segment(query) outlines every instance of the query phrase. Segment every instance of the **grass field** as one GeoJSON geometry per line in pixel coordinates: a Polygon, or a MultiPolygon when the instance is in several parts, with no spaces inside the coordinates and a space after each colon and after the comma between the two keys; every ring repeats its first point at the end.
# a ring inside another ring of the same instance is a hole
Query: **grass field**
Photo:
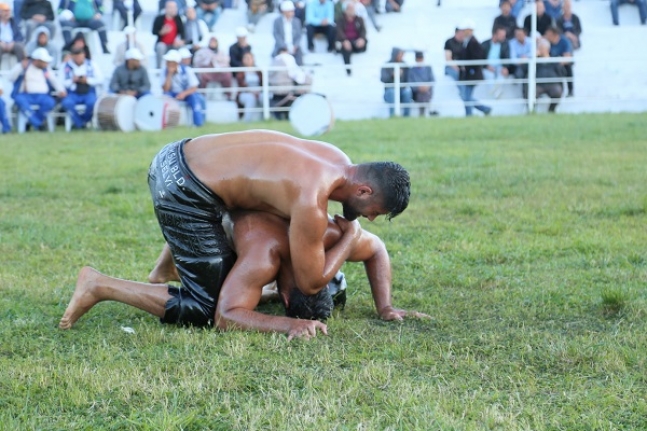
{"type": "MultiPolygon", "coordinates": [[[[328,322],[329,336],[287,343],[285,335],[186,329],[163,325],[145,313],[117,303],[99,303],[68,332],[56,326],[70,298],[78,271],[85,264],[117,277],[144,281],[163,244],[145,180],[150,159],[167,142],[199,132],[194,128],[159,133],[71,133],[10,135],[1,138],[0,173],[0,430],[647,430],[647,126],[647,114],[601,115],[340,122],[322,139],[337,145],[356,162],[387,159],[398,161],[412,172],[413,190],[410,208],[395,220],[361,224],[384,239],[392,257],[394,305],[431,314],[433,319],[388,323],[377,320],[362,265],[345,265],[349,286],[348,305],[328,322]],[[125,333],[121,327],[133,327],[135,334],[125,333]]],[[[198,133],[223,132],[242,126],[211,126],[198,133]]],[[[257,124],[290,132],[288,123],[257,124]]],[[[264,306],[267,313],[281,313],[278,306],[264,306]]]]}

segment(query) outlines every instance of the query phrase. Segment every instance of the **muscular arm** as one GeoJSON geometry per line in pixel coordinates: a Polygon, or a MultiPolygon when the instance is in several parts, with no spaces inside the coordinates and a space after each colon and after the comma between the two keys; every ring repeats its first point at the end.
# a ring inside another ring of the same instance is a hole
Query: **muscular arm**
{"type": "Polygon", "coordinates": [[[332,278],[349,256],[359,234],[359,226],[357,222],[349,223],[349,227],[343,234],[340,240],[326,252],[324,250],[323,237],[328,224],[328,217],[326,211],[318,208],[296,208],[292,213],[289,230],[290,253],[294,270],[295,281],[302,292],[307,295],[317,294],[332,278]]]}

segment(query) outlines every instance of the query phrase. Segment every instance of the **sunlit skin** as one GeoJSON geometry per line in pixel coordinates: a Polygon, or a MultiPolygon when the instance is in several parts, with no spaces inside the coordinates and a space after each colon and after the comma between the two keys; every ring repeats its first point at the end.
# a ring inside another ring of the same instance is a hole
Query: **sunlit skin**
{"type": "MultiPolygon", "coordinates": [[[[222,286],[214,318],[216,327],[225,330],[250,330],[285,333],[289,340],[296,337],[309,339],[319,332],[327,334],[327,327],[323,322],[267,315],[254,311],[262,297],[264,285],[277,279],[283,302],[287,304],[287,298],[294,285],[287,233],[288,221],[270,214],[259,212],[234,212],[232,236],[238,259],[222,286]]],[[[89,267],[83,268],[79,275],[75,292],[59,324],[61,329],[69,329],[82,316],[99,302],[109,300],[121,302],[141,309],[159,317],[164,316],[166,303],[171,297],[164,283],[179,279],[169,251],[166,246],[150,276],[150,284],[141,283],[108,277],[89,267]]],[[[362,231],[349,256],[349,261],[360,261],[364,263],[378,315],[384,320],[401,320],[406,317],[427,318],[425,314],[393,308],[391,300],[391,272],[389,256],[382,241],[370,232],[362,231]]],[[[329,219],[323,241],[326,248],[333,246],[343,235],[336,223],[329,219]]]]}
{"type": "Polygon", "coordinates": [[[370,186],[357,180],[357,168],[342,151],[332,145],[322,142],[299,139],[282,133],[259,130],[198,137],[188,142],[184,147],[186,162],[198,179],[221,198],[229,209],[245,209],[269,212],[290,221],[289,241],[296,282],[304,294],[311,295],[322,289],[332,278],[346,259],[360,232],[359,223],[339,218],[338,224],[345,234],[328,252],[324,251],[322,239],[328,224],[328,200],[342,202],[357,215],[373,219],[378,215],[388,212],[379,206],[379,200],[370,186]]]}

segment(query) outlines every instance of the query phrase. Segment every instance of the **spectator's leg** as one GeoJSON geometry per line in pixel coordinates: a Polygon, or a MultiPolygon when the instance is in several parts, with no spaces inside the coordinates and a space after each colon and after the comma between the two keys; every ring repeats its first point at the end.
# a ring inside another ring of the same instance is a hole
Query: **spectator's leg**
{"type": "Polygon", "coordinates": [[[11,125],[8,119],[8,117],[6,109],[6,105],[3,99],[1,97],[0,100],[0,121],[2,124],[2,133],[7,133],[11,131],[11,125]]]}
{"type": "Polygon", "coordinates": [[[140,5],[138,0],[134,0],[133,9],[133,25],[135,25],[135,23],[140,15],[141,15],[142,11],[141,5],[140,5]]]}
{"type": "Polygon", "coordinates": [[[92,120],[94,107],[96,103],[97,99],[96,93],[92,91],[82,97],[82,102],[85,106],[85,112],[80,116],[84,126],[92,120]]]}
{"type": "Polygon", "coordinates": [[[198,93],[193,93],[185,98],[185,102],[191,107],[193,116],[193,124],[198,127],[202,126],[205,121],[205,101],[202,95],[198,93]]]}
{"type": "Polygon", "coordinates": [[[472,116],[473,110],[473,102],[472,94],[475,86],[473,85],[465,85],[464,84],[462,93],[463,97],[464,104],[465,106],[466,116],[472,116]]]}
{"type": "MultiPolygon", "coordinates": [[[[402,87],[400,91],[400,102],[403,104],[411,104],[413,101],[413,95],[411,87],[406,86],[408,87],[402,87]]],[[[409,117],[410,115],[410,106],[406,106],[402,108],[403,116],[405,117],[409,117]]]]}
{"type": "Polygon", "coordinates": [[[123,26],[125,27],[128,23],[127,18],[127,9],[125,5],[123,0],[114,0],[113,4],[113,8],[118,11],[122,21],[121,21],[123,26]]]}
{"type": "Polygon", "coordinates": [[[239,99],[243,106],[244,111],[243,116],[243,121],[248,122],[253,121],[254,117],[254,113],[253,110],[256,106],[256,98],[254,94],[248,92],[240,93],[239,99]]]}
{"type": "Polygon", "coordinates": [[[619,25],[619,19],[618,10],[619,0],[610,0],[610,6],[612,18],[612,21],[615,26],[619,25]]]}
{"type": "Polygon", "coordinates": [[[169,47],[165,44],[162,42],[157,42],[155,46],[156,62],[156,67],[160,69],[162,62],[162,58],[166,53],[167,52],[169,47]]]}
{"type": "Polygon", "coordinates": [[[81,26],[97,31],[99,36],[102,48],[104,54],[109,54],[108,46],[107,45],[108,41],[106,29],[105,25],[102,20],[97,20],[93,19],[79,24],[84,24],[81,26]]]}
{"type": "Polygon", "coordinates": [[[389,111],[390,117],[394,117],[394,110],[393,106],[394,100],[394,88],[392,87],[386,87],[384,91],[384,100],[388,105],[389,103],[389,111]]]}
{"type": "Polygon", "coordinates": [[[68,95],[60,102],[65,111],[69,114],[71,118],[75,128],[83,128],[84,123],[77,110],[76,109],[76,105],[79,101],[80,97],[74,93],[68,93],[68,95]]]}
{"type": "Polygon", "coordinates": [[[31,108],[31,106],[35,101],[34,95],[26,93],[19,93],[14,98],[14,102],[18,107],[19,110],[28,118],[28,122],[35,127],[39,128],[42,124],[41,120],[31,108]]]}
{"type": "Polygon", "coordinates": [[[72,38],[71,34],[73,29],[77,27],[76,23],[75,21],[61,20],[60,23],[61,28],[63,37],[64,39],[64,44],[67,45],[71,42],[72,38]]]}
{"type": "Polygon", "coordinates": [[[315,26],[309,24],[306,26],[307,36],[307,48],[311,53],[314,49],[314,44],[313,40],[315,32],[315,26]]]}
{"type": "Polygon", "coordinates": [[[647,0],[636,0],[636,4],[639,10],[640,20],[641,20],[641,24],[645,25],[647,22],[647,0]]]}
{"type": "MultiPolygon", "coordinates": [[[[350,61],[352,50],[352,46],[350,41],[346,40],[342,42],[341,48],[341,52],[343,59],[344,63],[346,66],[350,65],[350,61]]],[[[346,67],[346,71],[349,76],[351,75],[351,69],[348,67],[346,67]]]]}
{"type": "Polygon", "coordinates": [[[375,7],[371,4],[365,7],[368,16],[371,21],[373,26],[374,26],[375,30],[379,32],[381,30],[381,26],[379,25],[377,21],[375,7]]]}
{"type": "MultiPolygon", "coordinates": [[[[13,15],[15,23],[19,26],[22,22],[21,13],[22,6],[24,2],[24,0],[14,0],[13,3],[13,15]]],[[[30,39],[26,39],[27,42],[30,39]]]]}
{"type": "Polygon", "coordinates": [[[15,55],[18,61],[22,61],[25,57],[24,43],[20,42],[14,42],[14,45],[12,51],[11,51],[13,55],[15,55]]]}
{"type": "Polygon", "coordinates": [[[549,106],[549,112],[554,113],[557,106],[562,96],[562,87],[557,84],[548,84],[546,89],[546,93],[551,99],[549,106]]]}
{"type": "Polygon", "coordinates": [[[333,52],[335,49],[336,31],[336,27],[333,25],[328,25],[324,27],[325,33],[327,37],[328,47],[328,52],[333,52]]]}
{"type": "Polygon", "coordinates": [[[516,18],[518,17],[524,6],[525,0],[517,0],[514,5],[512,5],[511,11],[511,15],[516,18]]]}

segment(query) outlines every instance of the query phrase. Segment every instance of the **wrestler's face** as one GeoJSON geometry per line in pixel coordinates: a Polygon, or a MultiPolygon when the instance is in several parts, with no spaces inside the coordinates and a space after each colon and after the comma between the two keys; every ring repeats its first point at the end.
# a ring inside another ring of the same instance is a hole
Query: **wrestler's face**
{"type": "Polygon", "coordinates": [[[375,202],[378,200],[373,196],[367,196],[365,197],[357,197],[350,199],[342,204],[343,214],[344,218],[350,221],[354,220],[361,216],[366,218],[370,221],[373,221],[377,216],[389,213],[383,207],[380,202],[375,202]]]}

